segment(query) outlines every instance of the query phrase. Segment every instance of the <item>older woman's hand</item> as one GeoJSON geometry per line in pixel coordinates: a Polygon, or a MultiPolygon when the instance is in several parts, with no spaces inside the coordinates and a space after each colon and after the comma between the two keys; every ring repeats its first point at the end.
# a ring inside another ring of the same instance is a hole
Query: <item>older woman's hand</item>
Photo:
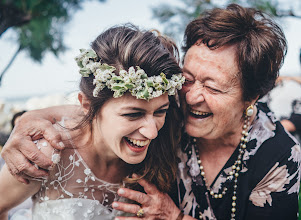
{"type": "Polygon", "coordinates": [[[52,164],[51,158],[46,157],[43,153],[41,153],[33,142],[35,140],[42,138],[42,137],[49,141],[53,147],[58,149],[62,149],[61,137],[59,133],[53,126],[51,121],[44,119],[42,115],[37,111],[31,111],[33,112],[28,112],[22,115],[15,127],[3,149],[1,155],[4,159],[11,174],[17,178],[21,182],[28,184],[28,176],[33,177],[40,178],[48,175],[47,170],[52,164]],[[37,169],[33,164],[33,163],[38,166],[44,169],[37,169]]]}
{"type": "Polygon", "coordinates": [[[144,219],[151,220],[155,219],[170,220],[176,220],[180,212],[180,210],[174,203],[168,194],[160,192],[156,187],[156,186],[150,183],[143,179],[138,180],[138,182],[145,190],[146,194],[144,193],[125,188],[118,189],[118,194],[121,196],[137,202],[142,205],[124,203],[122,202],[114,202],[112,205],[114,209],[137,215],[138,211],[143,208],[143,216],[139,217],[116,217],[115,219],[121,220],[144,219]]]}

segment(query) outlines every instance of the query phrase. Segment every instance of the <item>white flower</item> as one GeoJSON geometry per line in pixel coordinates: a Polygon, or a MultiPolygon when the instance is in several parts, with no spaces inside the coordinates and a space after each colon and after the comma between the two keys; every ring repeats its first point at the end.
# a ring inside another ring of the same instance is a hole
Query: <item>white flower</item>
{"type": "Polygon", "coordinates": [[[82,62],[82,65],[85,66],[89,63],[89,58],[85,57],[82,62]]]}
{"type": "Polygon", "coordinates": [[[136,73],[139,75],[141,75],[145,74],[145,71],[143,69],[139,69],[139,71],[138,69],[136,73]]]}
{"type": "Polygon", "coordinates": [[[154,81],[158,83],[164,82],[163,81],[161,76],[160,76],[156,76],[154,81]]]}
{"type": "Polygon", "coordinates": [[[87,167],[84,171],[84,172],[87,176],[91,174],[91,170],[88,168],[87,167]]]}
{"type": "Polygon", "coordinates": [[[127,73],[128,72],[124,70],[120,70],[119,75],[123,77],[125,77],[127,73]]]}
{"type": "Polygon", "coordinates": [[[94,75],[93,84],[95,85],[95,89],[93,91],[93,96],[97,97],[100,91],[107,87],[114,92],[113,98],[117,98],[121,96],[128,91],[134,96],[139,99],[149,100],[153,98],[157,97],[163,94],[168,91],[168,95],[175,95],[175,89],[181,89],[185,79],[181,74],[176,74],[172,75],[171,79],[167,79],[164,73],[162,73],[158,76],[154,76],[148,77],[144,70],[137,66],[135,67],[131,66],[128,71],[124,70],[119,70],[118,78],[114,72],[116,68],[100,62],[98,58],[96,53],[91,49],[86,50],[81,48],[81,53],[75,58],[80,68],[80,72],[83,77],[88,77],[91,73],[94,75]],[[146,87],[149,93],[144,93],[146,87]],[[112,77],[116,79],[112,80],[112,77]]]}
{"type": "Polygon", "coordinates": [[[123,80],[127,83],[129,83],[131,81],[129,77],[128,76],[124,76],[123,80]]]}
{"type": "Polygon", "coordinates": [[[54,164],[58,164],[59,163],[61,158],[60,155],[61,154],[53,154],[52,157],[52,161],[54,164]]]}
{"type": "Polygon", "coordinates": [[[135,72],[135,71],[134,67],[130,67],[128,72],[130,77],[132,77],[136,75],[135,72]]]}

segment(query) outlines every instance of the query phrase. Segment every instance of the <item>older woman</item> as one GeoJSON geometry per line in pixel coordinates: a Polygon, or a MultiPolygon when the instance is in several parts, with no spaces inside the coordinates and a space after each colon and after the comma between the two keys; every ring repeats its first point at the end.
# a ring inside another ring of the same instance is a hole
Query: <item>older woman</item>
{"type": "MultiPolygon", "coordinates": [[[[119,195],[135,200],[141,205],[116,202],[112,204],[114,208],[135,214],[142,208],[144,212],[144,219],[268,219],[296,219],[298,208],[298,196],[300,177],[300,164],[301,160],[300,147],[283,128],[266,106],[256,101],[273,88],[286,51],[286,42],[282,31],[274,22],[255,9],[245,8],[235,4],[231,4],[225,9],[216,8],[188,24],[185,34],[185,43],[184,50],[185,54],[183,70],[186,80],[181,93],[181,103],[184,115],[185,129],[182,140],[182,145],[178,153],[179,158],[177,184],[170,195],[177,204],[175,205],[167,194],[160,193],[155,186],[143,180],[138,181],[144,187],[146,194],[123,188],[119,190],[119,195]],[[183,213],[176,208],[177,205],[183,213]]],[[[22,133],[21,128],[9,143],[3,154],[8,161],[12,161],[12,152],[16,152],[19,158],[19,150],[28,155],[27,148],[21,145],[21,140],[16,140],[22,133]]],[[[32,176],[32,171],[16,162],[10,162],[11,166],[16,172],[25,171],[32,176]],[[22,170],[14,169],[21,166],[22,170]]],[[[35,117],[28,115],[27,119],[23,117],[23,123],[35,117]]],[[[118,219],[132,219],[125,217],[118,217],[118,219]]],[[[43,128],[34,131],[44,131],[43,128]]],[[[23,124],[23,131],[27,127],[23,124]]],[[[50,136],[50,130],[46,135],[50,136]]]]}
{"type": "Polygon", "coordinates": [[[298,210],[297,195],[299,190],[300,174],[299,170],[300,160],[300,146],[296,144],[264,105],[255,102],[273,88],[286,50],[286,41],[280,28],[260,12],[253,9],[243,8],[237,5],[231,5],[226,9],[215,9],[209,12],[203,17],[191,22],[186,29],[185,36],[186,43],[184,47],[185,55],[183,72],[187,82],[182,91],[182,100],[185,118],[185,128],[188,135],[182,146],[182,150],[179,154],[181,161],[179,165],[178,186],[179,196],[177,200],[183,212],[202,219],[296,219],[298,210]]]}

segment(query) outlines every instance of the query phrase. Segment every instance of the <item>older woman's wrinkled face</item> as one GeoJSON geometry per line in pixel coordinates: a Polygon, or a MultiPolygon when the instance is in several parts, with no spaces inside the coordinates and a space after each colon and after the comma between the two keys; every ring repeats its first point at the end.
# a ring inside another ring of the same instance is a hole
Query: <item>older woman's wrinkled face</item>
{"type": "Polygon", "coordinates": [[[184,61],[183,71],[186,81],[181,92],[181,102],[185,116],[185,127],[188,134],[195,137],[200,137],[206,139],[213,139],[226,138],[241,131],[243,111],[246,107],[242,97],[242,90],[239,77],[239,72],[235,57],[235,46],[222,47],[211,51],[206,45],[202,44],[200,46],[194,45],[187,52],[184,61]]]}

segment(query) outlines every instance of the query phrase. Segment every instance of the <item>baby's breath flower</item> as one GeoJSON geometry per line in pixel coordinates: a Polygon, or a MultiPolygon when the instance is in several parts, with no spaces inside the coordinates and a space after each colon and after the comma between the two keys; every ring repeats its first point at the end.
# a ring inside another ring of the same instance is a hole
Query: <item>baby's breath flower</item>
{"type": "Polygon", "coordinates": [[[81,54],[74,58],[80,68],[79,73],[84,77],[89,77],[90,74],[93,74],[95,78],[94,77],[93,84],[95,85],[95,89],[93,91],[93,96],[97,97],[100,91],[107,87],[114,92],[113,97],[116,98],[121,97],[125,92],[129,92],[138,99],[150,100],[151,99],[160,96],[166,92],[168,92],[168,95],[175,95],[177,89],[181,89],[183,84],[185,80],[181,73],[172,75],[171,79],[167,79],[164,73],[162,73],[158,76],[154,76],[148,77],[144,70],[138,66],[134,67],[130,67],[128,71],[124,70],[120,70],[118,76],[114,72],[116,68],[105,63],[101,63],[100,60],[94,50],[90,49],[86,50],[84,49],[80,49],[81,54]]]}

